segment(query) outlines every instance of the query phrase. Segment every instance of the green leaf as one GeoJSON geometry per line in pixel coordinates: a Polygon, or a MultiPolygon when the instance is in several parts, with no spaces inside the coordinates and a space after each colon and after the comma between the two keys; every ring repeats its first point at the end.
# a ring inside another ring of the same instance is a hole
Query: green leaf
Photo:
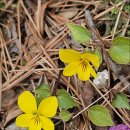
{"type": "Polygon", "coordinates": [[[117,15],[119,13],[119,9],[117,8],[115,8],[111,10],[111,15],[117,15]]]}
{"type": "Polygon", "coordinates": [[[4,2],[0,1],[0,8],[4,8],[5,5],[4,2]]]}
{"type": "Polygon", "coordinates": [[[51,96],[51,92],[48,84],[43,83],[38,87],[37,88],[35,91],[36,96],[37,95],[36,99],[38,104],[45,98],[51,96]]]}
{"type": "Polygon", "coordinates": [[[130,12],[130,4],[126,4],[124,7],[125,12],[129,14],[130,12]]]}
{"type": "Polygon", "coordinates": [[[125,108],[129,110],[130,110],[130,107],[129,102],[126,95],[122,93],[117,93],[114,97],[113,102],[112,100],[112,105],[117,108],[125,108]]]}
{"type": "Polygon", "coordinates": [[[69,121],[72,116],[72,114],[68,111],[63,110],[61,111],[60,112],[59,116],[64,122],[69,121]]]}
{"type": "Polygon", "coordinates": [[[70,30],[72,34],[72,36],[76,42],[80,43],[85,45],[89,43],[90,39],[90,33],[85,27],[78,25],[70,23],[67,23],[67,25],[70,30]]]}
{"type": "Polygon", "coordinates": [[[113,126],[114,124],[114,122],[112,120],[108,110],[103,106],[101,105],[94,105],[96,106],[92,106],[88,112],[88,116],[89,118],[95,125],[100,126],[113,126]]]}
{"type": "Polygon", "coordinates": [[[112,59],[113,60],[119,64],[126,64],[130,63],[130,38],[122,37],[118,37],[113,40],[113,45],[109,50],[109,54],[112,59]]]}
{"type": "Polygon", "coordinates": [[[73,98],[72,97],[66,90],[62,89],[58,89],[57,94],[59,96],[57,96],[59,104],[60,107],[66,110],[70,108],[72,108],[77,105],[73,98]]]}
{"type": "Polygon", "coordinates": [[[28,63],[27,62],[26,60],[22,60],[22,66],[24,66],[28,63]]]}
{"type": "Polygon", "coordinates": [[[95,49],[92,53],[97,55],[99,57],[100,65],[102,62],[102,54],[100,50],[99,49],[95,49]]]}

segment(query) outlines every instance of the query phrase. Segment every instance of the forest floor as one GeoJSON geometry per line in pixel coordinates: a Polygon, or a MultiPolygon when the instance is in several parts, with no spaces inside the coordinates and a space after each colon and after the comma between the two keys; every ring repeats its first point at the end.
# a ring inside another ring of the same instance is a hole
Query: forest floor
{"type": "Polygon", "coordinates": [[[112,60],[108,54],[109,48],[111,48],[113,39],[119,36],[130,37],[130,0],[54,0],[4,0],[0,0],[0,129],[13,130],[22,130],[22,128],[18,128],[14,123],[17,116],[22,113],[17,104],[18,97],[23,91],[27,90],[35,93],[35,91],[41,84],[46,83],[50,87],[51,93],[54,96],[59,89],[64,89],[75,101],[78,105],[66,110],[72,115],[68,121],[62,121],[59,115],[60,108],[53,120],[56,130],[108,130],[109,126],[100,127],[92,123],[88,117],[87,111],[89,111],[90,107],[97,104],[105,106],[109,111],[112,119],[116,125],[121,124],[125,124],[129,125],[130,121],[130,110],[123,108],[116,108],[112,105],[112,101],[115,94],[121,92],[121,94],[125,94],[129,102],[130,95],[130,68],[129,64],[118,64],[112,60]],[[86,47],[88,50],[99,49],[102,56],[101,64],[97,72],[101,77],[99,84],[95,85],[92,77],[87,81],[80,81],[77,75],[69,77],[64,76],[62,72],[65,66],[63,62],[59,59],[59,49],[64,49],[62,48],[73,49],[82,53],[86,47]],[[91,35],[90,44],[84,45],[77,43],[73,38],[69,29],[65,23],[73,23],[84,26],[88,29],[91,35]],[[103,73],[109,77],[105,80],[103,73]]]}

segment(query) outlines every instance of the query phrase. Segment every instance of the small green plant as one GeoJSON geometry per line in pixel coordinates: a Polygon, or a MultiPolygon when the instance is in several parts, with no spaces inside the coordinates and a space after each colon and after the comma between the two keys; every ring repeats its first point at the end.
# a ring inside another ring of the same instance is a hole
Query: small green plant
{"type": "Polygon", "coordinates": [[[85,27],[71,23],[67,23],[67,25],[71,32],[72,36],[76,42],[80,43],[84,45],[85,45],[89,44],[90,38],[90,33],[85,27]]]}
{"type": "MultiPolygon", "coordinates": [[[[18,100],[18,104],[21,109],[21,110],[26,113],[19,116],[18,116],[16,120],[16,124],[21,127],[27,127],[30,129],[42,129],[54,130],[54,124],[49,118],[54,116],[57,112],[57,108],[59,108],[59,117],[63,122],[67,122],[71,119],[72,115],[73,114],[68,111],[78,105],[77,104],[69,92],[68,92],[64,89],[57,89],[56,92],[55,96],[52,96],[50,86],[47,84],[43,83],[39,86],[38,86],[34,92],[36,96],[35,98],[32,93],[28,91],[23,92],[19,97],[18,100]],[[37,122],[36,124],[34,123],[37,122]]],[[[77,74],[80,80],[83,81],[90,80],[91,76],[95,78],[97,76],[96,72],[102,62],[102,54],[100,50],[98,49],[93,49],[93,51],[88,51],[90,50],[86,47],[82,53],[72,49],[60,49],[59,52],[59,56],[60,60],[64,62],[65,64],[69,64],[64,68],[63,73],[63,75],[67,76],[71,76],[77,74]]],[[[120,36],[115,38],[112,42],[112,46],[108,51],[109,55],[113,61],[114,61],[119,64],[129,64],[130,62],[130,38],[124,37],[120,37],[120,36]]],[[[105,107],[101,105],[92,105],[88,111],[88,116],[91,122],[99,126],[112,126],[115,124],[114,123],[109,112],[106,107],[105,107]]],[[[89,42],[91,37],[90,33],[86,28],[76,24],[68,23],[67,25],[70,30],[75,41],[81,44],[87,45],[89,42]]],[[[129,110],[130,110],[130,108],[127,97],[122,93],[118,93],[116,94],[115,94],[113,99],[112,104],[115,108],[125,108],[129,110]]]]}
{"type": "Polygon", "coordinates": [[[5,5],[4,2],[0,1],[0,8],[4,8],[5,5]]]}
{"type": "Polygon", "coordinates": [[[115,108],[125,108],[129,110],[130,110],[130,107],[128,99],[126,95],[122,93],[119,93],[115,94],[113,99],[112,104],[115,108]]]}
{"type": "Polygon", "coordinates": [[[112,120],[108,110],[103,106],[101,105],[95,105],[91,107],[88,112],[89,119],[96,125],[99,126],[113,126],[114,124],[114,122],[112,120]]]}
{"type": "Polygon", "coordinates": [[[112,8],[111,15],[117,15],[119,13],[119,9],[118,8],[114,8],[113,10],[112,8]]]}
{"type": "MultiPolygon", "coordinates": [[[[130,63],[130,39],[125,37],[119,37],[121,36],[117,37],[112,41],[112,46],[109,50],[109,55],[116,63],[121,64],[126,64],[130,63]]],[[[89,109],[88,114],[89,119],[96,125],[101,126],[113,126],[114,124],[114,122],[112,120],[108,110],[104,106],[100,105],[94,105],[89,109]]],[[[84,54],[81,54],[78,52],[68,49],[70,50],[60,50],[59,56],[61,60],[65,63],[66,63],[73,64],[73,66],[73,67],[69,65],[68,64],[67,71],[66,73],[66,67],[63,73],[65,76],[69,76],[73,75],[77,73],[77,68],[76,70],[75,67],[78,68],[78,64],[82,64],[75,61],[81,61],[83,60],[82,55],[84,54]],[[72,61],[76,63],[72,63],[72,61]]],[[[87,32],[85,28],[80,26],[81,25],[67,24],[70,30],[75,41],[76,41],[82,44],[86,43],[88,44],[86,40],[85,42],[86,37],[87,37],[87,41],[90,37],[90,33],[87,32]],[[83,35],[80,35],[81,34],[83,35]],[[84,38],[85,36],[85,39],[84,38]]],[[[128,101],[126,96],[120,93],[121,94],[116,94],[115,97],[112,102],[114,107],[118,108],[125,108],[129,109],[129,106],[128,101]],[[122,107],[121,106],[122,103],[122,107]]],[[[96,49],[92,52],[95,56],[96,54],[100,60],[99,61],[97,69],[99,66],[102,62],[102,56],[101,52],[97,49],[96,49]]],[[[115,9],[112,10],[111,14],[113,15],[117,15],[119,11],[116,7],[115,9]]],[[[66,120],[67,117],[69,117],[69,113],[64,112],[60,114],[61,118],[63,118],[62,115],[66,115],[64,113],[67,115],[65,119],[62,120],[66,120]]],[[[80,72],[81,74],[78,73],[78,75],[81,75],[87,77],[87,73],[88,73],[86,70],[86,75],[82,73],[81,69],[80,72]]],[[[93,65],[94,65],[93,62],[98,63],[95,61],[95,57],[90,60],[93,65]]],[[[90,57],[88,58],[92,57],[87,55],[85,56],[87,60],[88,61],[89,61],[87,58],[90,57]]],[[[87,47],[85,50],[86,54],[87,53],[89,52],[87,47]]],[[[85,79],[80,77],[82,76],[79,76],[80,81],[85,79]]],[[[89,76],[87,79],[88,79],[91,77],[89,76]]],[[[92,72],[90,71],[89,71],[90,73],[92,72]]],[[[120,1],[115,1],[118,2],[120,1]]]]}
{"type": "Polygon", "coordinates": [[[130,14],[130,4],[126,4],[124,7],[125,12],[129,14],[130,14]]]}
{"type": "Polygon", "coordinates": [[[60,48],[59,53],[60,60],[64,62],[64,63],[68,63],[68,64],[65,68],[63,72],[64,75],[67,76],[71,76],[77,74],[78,74],[79,79],[83,81],[85,81],[89,79],[91,75],[95,78],[97,75],[93,67],[93,66],[97,69],[98,69],[100,64],[99,57],[95,54],[84,52],[86,53],[81,53],[72,49],[61,49],[60,48]]]}
{"type": "Polygon", "coordinates": [[[109,50],[109,54],[110,56],[116,63],[121,64],[129,64],[130,62],[130,38],[124,37],[119,37],[121,36],[117,37],[112,41],[112,46],[109,50]]]}
{"type": "MultiPolygon", "coordinates": [[[[72,115],[68,110],[69,109],[74,107],[78,105],[77,104],[70,94],[66,90],[62,89],[57,89],[56,95],[58,102],[60,110],[60,112],[59,116],[64,122],[69,120],[70,119],[72,115]]],[[[35,92],[37,96],[36,97],[38,103],[39,103],[44,99],[50,96],[51,96],[51,92],[50,88],[48,84],[43,83],[38,87],[37,88],[34,92],[35,92]]]]}
{"type": "Polygon", "coordinates": [[[42,130],[40,129],[49,130],[54,130],[54,123],[48,118],[55,116],[55,115],[57,111],[58,105],[58,101],[56,97],[57,96],[51,96],[43,99],[38,106],[37,108],[37,105],[36,100],[32,93],[28,91],[25,91],[19,96],[18,101],[18,105],[20,108],[24,113],[24,114],[19,115],[16,119],[16,124],[20,127],[26,127],[30,129],[28,130],[42,130]]]}
{"type": "Polygon", "coordinates": [[[62,121],[67,122],[65,121],[69,121],[72,116],[72,115],[69,111],[63,110],[61,110],[59,116],[62,120],[62,121]]]}

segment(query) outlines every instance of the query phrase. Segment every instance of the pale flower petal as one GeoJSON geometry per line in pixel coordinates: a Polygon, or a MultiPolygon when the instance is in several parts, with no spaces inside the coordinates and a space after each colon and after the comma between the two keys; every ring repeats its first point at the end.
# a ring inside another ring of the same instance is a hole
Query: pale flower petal
{"type": "Polygon", "coordinates": [[[78,61],[82,58],[80,56],[82,55],[78,52],[72,49],[61,49],[60,48],[59,53],[60,60],[64,62],[65,63],[71,63],[75,61],[78,61]]]}
{"type": "Polygon", "coordinates": [[[72,63],[70,63],[64,68],[63,75],[67,76],[71,76],[76,74],[77,72],[78,74],[78,67],[81,63],[81,61],[76,61],[72,63]]]}
{"type": "Polygon", "coordinates": [[[36,117],[32,119],[29,125],[29,130],[41,130],[42,126],[42,122],[38,116],[36,119],[36,117]]]}
{"type": "Polygon", "coordinates": [[[88,67],[90,71],[90,73],[95,79],[97,76],[97,75],[95,71],[89,63],[88,62],[88,67]]]}
{"type": "Polygon", "coordinates": [[[42,121],[42,128],[45,130],[54,130],[54,123],[49,119],[43,116],[40,117],[42,121]]]}
{"type": "Polygon", "coordinates": [[[32,114],[37,112],[37,107],[36,100],[32,93],[28,91],[25,91],[19,96],[18,101],[18,105],[23,112],[27,113],[31,113],[32,114]]]}
{"type": "Polygon", "coordinates": [[[78,69],[78,76],[80,80],[85,81],[89,79],[90,77],[90,70],[87,66],[81,65],[80,65],[78,69]]]}
{"type": "Polygon", "coordinates": [[[39,114],[44,116],[47,117],[52,117],[56,114],[58,106],[58,101],[56,97],[55,96],[51,96],[49,97],[48,97],[42,100],[42,101],[39,106],[38,111],[39,114]]]}
{"type": "Polygon", "coordinates": [[[97,55],[89,53],[83,53],[81,56],[83,60],[86,60],[90,62],[94,65],[95,68],[98,68],[100,64],[99,57],[97,55]]]}
{"type": "Polygon", "coordinates": [[[67,76],[71,76],[77,74],[78,72],[78,75],[79,79],[85,81],[89,79],[91,75],[95,78],[97,75],[94,69],[95,67],[97,70],[100,64],[99,58],[96,54],[86,53],[82,53],[81,55],[81,53],[71,49],[61,49],[59,52],[59,56],[62,61],[66,63],[68,63],[68,65],[64,68],[63,75],[67,76]],[[90,65],[91,64],[93,65],[90,65]]]}
{"type": "Polygon", "coordinates": [[[35,116],[31,114],[21,114],[23,115],[19,115],[16,119],[16,125],[20,127],[29,127],[29,126],[31,119],[35,116]]]}
{"type": "Polygon", "coordinates": [[[127,125],[123,124],[118,124],[120,125],[110,127],[109,130],[130,130],[130,129],[127,125]]]}

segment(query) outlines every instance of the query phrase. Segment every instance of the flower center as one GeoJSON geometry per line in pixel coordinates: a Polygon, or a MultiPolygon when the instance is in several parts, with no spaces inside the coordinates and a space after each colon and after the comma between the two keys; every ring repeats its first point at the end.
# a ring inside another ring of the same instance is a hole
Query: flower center
{"type": "Polygon", "coordinates": [[[81,62],[82,70],[85,71],[87,67],[88,63],[86,60],[82,60],[81,62]]]}
{"type": "Polygon", "coordinates": [[[86,60],[82,60],[81,62],[82,66],[86,68],[88,63],[87,62],[86,60]]]}
{"type": "Polygon", "coordinates": [[[34,117],[35,118],[32,118],[34,122],[35,126],[36,125],[40,124],[41,121],[39,116],[37,112],[34,117]]]}

